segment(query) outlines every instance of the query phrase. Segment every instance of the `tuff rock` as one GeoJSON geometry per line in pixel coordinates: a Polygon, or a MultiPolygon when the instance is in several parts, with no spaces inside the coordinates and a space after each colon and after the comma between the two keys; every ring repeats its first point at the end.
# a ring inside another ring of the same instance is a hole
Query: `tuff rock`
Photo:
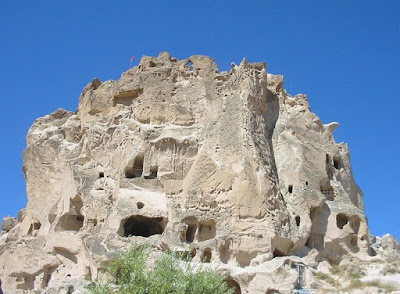
{"type": "Polygon", "coordinates": [[[17,223],[17,219],[15,217],[7,216],[2,220],[1,229],[2,231],[7,232],[11,230],[16,224],[17,223]]]}
{"type": "Polygon", "coordinates": [[[291,96],[284,89],[283,76],[266,73],[266,63],[249,63],[244,59],[240,65],[233,64],[230,72],[220,72],[212,59],[205,56],[194,56],[180,61],[163,51],[158,57],[143,57],[139,65],[122,74],[120,80],[102,82],[96,78],[83,89],[76,113],[60,109],[35,121],[27,135],[27,147],[23,154],[28,200],[26,209],[20,213],[16,226],[5,224],[0,242],[0,275],[5,293],[82,293],[84,286],[97,278],[99,271],[116,252],[137,243],[151,243],[156,250],[171,250],[191,254],[194,262],[208,262],[229,276],[228,281],[240,293],[290,293],[299,283],[299,266],[306,266],[303,283],[310,285],[315,282],[307,268],[317,268],[318,264],[339,264],[343,257],[367,258],[371,252],[367,222],[363,209],[363,196],[353,177],[348,146],[344,143],[336,143],[332,133],[338,127],[338,123],[325,124],[311,111],[306,94],[291,96]]]}

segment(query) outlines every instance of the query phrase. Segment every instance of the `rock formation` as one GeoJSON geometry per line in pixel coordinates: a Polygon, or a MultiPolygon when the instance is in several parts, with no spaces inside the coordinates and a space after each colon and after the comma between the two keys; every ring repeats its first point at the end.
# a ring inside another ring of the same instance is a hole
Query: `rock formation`
{"type": "Polygon", "coordinates": [[[122,74],[120,80],[102,82],[96,78],[83,89],[76,113],[60,109],[35,121],[28,133],[23,166],[27,184],[28,205],[19,213],[16,225],[11,219],[3,222],[0,243],[0,276],[5,293],[20,293],[35,289],[40,293],[81,293],[83,287],[98,276],[98,272],[115,252],[137,243],[151,243],[157,251],[169,249],[193,256],[193,262],[209,262],[228,275],[229,283],[244,293],[289,293],[298,284],[299,266],[316,267],[322,260],[336,265],[346,256],[367,257],[371,252],[367,222],[364,214],[362,193],[353,178],[348,147],[345,143],[336,143],[332,134],[338,123],[324,124],[310,109],[306,95],[290,96],[284,89],[283,76],[266,73],[266,63],[249,63],[244,59],[239,66],[234,64],[229,72],[220,72],[212,59],[205,56],[195,56],[179,61],[163,51],[158,57],[143,57],[139,65],[122,74]]]}

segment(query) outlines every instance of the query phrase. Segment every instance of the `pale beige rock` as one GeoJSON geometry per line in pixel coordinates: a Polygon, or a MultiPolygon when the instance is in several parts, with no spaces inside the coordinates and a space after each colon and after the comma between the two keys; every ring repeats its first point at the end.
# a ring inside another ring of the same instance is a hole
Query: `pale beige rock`
{"type": "Polygon", "coordinates": [[[1,226],[1,230],[7,232],[11,230],[17,223],[17,219],[13,217],[9,216],[7,216],[3,218],[1,226]]]}
{"type": "Polygon", "coordinates": [[[291,265],[294,261],[315,268],[323,259],[336,264],[345,256],[367,257],[370,250],[368,227],[363,210],[362,192],[353,180],[348,147],[343,143],[336,144],[332,134],[338,123],[324,124],[310,109],[306,95],[289,96],[283,88],[283,77],[266,73],[266,63],[249,63],[244,59],[240,65],[233,64],[230,72],[220,72],[212,59],[205,56],[195,56],[179,61],[163,51],[158,57],[143,57],[139,65],[123,73],[120,80],[102,82],[96,79],[87,85],[80,96],[77,113],[60,109],[35,121],[28,133],[24,161],[28,200],[25,212],[20,215],[17,225],[9,230],[0,248],[0,273],[5,291],[41,289],[62,289],[73,292],[96,278],[99,269],[116,251],[130,246],[134,242],[151,242],[160,248],[195,253],[194,262],[210,260],[212,266],[218,266],[231,277],[230,283],[239,286],[243,293],[289,293],[297,285],[298,273],[291,265]]]}

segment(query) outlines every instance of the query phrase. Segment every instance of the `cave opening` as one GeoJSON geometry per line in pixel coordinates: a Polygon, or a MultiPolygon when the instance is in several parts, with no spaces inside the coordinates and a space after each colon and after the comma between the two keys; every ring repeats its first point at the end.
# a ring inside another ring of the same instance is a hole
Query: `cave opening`
{"type": "Polygon", "coordinates": [[[185,236],[187,238],[185,238],[188,243],[192,243],[194,241],[197,229],[197,223],[191,223],[187,225],[187,228],[185,236]]]}
{"type": "Polygon", "coordinates": [[[125,177],[129,179],[134,178],[139,178],[142,176],[143,170],[144,157],[141,153],[140,155],[136,156],[132,165],[131,161],[125,169],[125,177]]]}
{"type": "Polygon", "coordinates": [[[300,216],[296,216],[295,219],[297,227],[299,226],[301,221],[300,216]]]}
{"type": "Polygon", "coordinates": [[[338,213],[336,217],[337,225],[338,228],[343,229],[343,228],[348,222],[349,221],[348,216],[342,213],[338,213]]]}
{"type": "Polygon", "coordinates": [[[162,217],[156,217],[154,218],[137,215],[128,218],[122,221],[121,225],[122,229],[121,235],[125,237],[136,236],[149,237],[153,235],[158,235],[163,233],[166,225],[166,220],[162,217]]]}
{"type": "Polygon", "coordinates": [[[241,294],[241,290],[240,286],[235,280],[230,277],[227,277],[225,280],[225,281],[227,284],[229,289],[233,289],[234,292],[232,293],[237,294],[241,294]]]}
{"type": "Polygon", "coordinates": [[[146,179],[155,179],[157,178],[158,170],[158,166],[152,166],[150,169],[150,174],[146,176],[143,177],[146,179]]]}

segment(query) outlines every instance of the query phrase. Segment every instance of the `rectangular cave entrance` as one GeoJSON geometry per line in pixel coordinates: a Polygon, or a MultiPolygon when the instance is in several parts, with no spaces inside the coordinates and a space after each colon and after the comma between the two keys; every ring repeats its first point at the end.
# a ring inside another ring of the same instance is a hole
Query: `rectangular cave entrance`
{"type": "Polygon", "coordinates": [[[216,225],[214,221],[213,220],[203,221],[199,221],[195,218],[187,218],[185,221],[187,228],[185,234],[185,239],[187,243],[198,242],[209,240],[215,238],[216,234],[216,225]]]}
{"type": "Polygon", "coordinates": [[[136,88],[138,89],[128,90],[130,91],[121,92],[114,96],[113,106],[115,106],[118,104],[125,106],[130,106],[133,102],[133,100],[137,98],[144,93],[142,88],[136,88]]]}
{"type": "Polygon", "coordinates": [[[149,236],[162,234],[165,228],[167,222],[165,218],[161,217],[148,217],[139,215],[135,215],[123,220],[122,220],[120,229],[119,231],[121,236],[127,237],[134,236],[151,237],[149,236]]]}

